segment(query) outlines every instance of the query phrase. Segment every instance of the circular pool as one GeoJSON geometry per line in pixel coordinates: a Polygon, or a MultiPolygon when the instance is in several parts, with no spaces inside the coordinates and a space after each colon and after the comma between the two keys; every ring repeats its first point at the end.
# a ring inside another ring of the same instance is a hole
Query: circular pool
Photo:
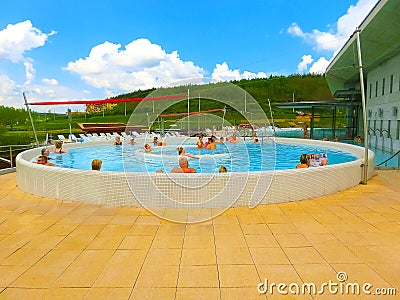
{"type": "MultiPolygon", "coordinates": [[[[287,160],[292,161],[289,169],[219,173],[214,173],[219,162],[213,163],[216,167],[210,167],[211,173],[186,174],[156,173],[152,169],[148,172],[136,171],[138,172],[107,171],[107,162],[103,172],[88,170],[88,161],[91,157],[82,158],[79,154],[75,160],[85,162],[85,166],[80,169],[73,169],[66,165],[62,167],[51,167],[34,164],[30,162],[40,154],[40,148],[24,151],[17,156],[17,182],[20,189],[28,193],[44,197],[84,202],[109,206],[132,206],[145,207],[162,217],[169,218],[167,214],[174,214],[173,221],[186,222],[203,220],[216,215],[216,211],[222,211],[232,206],[253,206],[260,204],[294,201],[326,195],[355,186],[361,182],[364,148],[347,144],[298,139],[274,138],[278,151],[281,144],[290,145],[289,149],[299,148],[301,152],[309,147],[319,152],[327,150],[330,161],[327,166],[302,169],[294,169],[298,154],[287,160]],[[333,164],[335,152],[348,155],[351,161],[333,164]],[[201,209],[194,214],[190,213],[192,208],[201,209]]],[[[99,149],[107,156],[105,149],[117,151],[110,141],[68,144],[65,147],[72,153],[79,148],[92,149],[92,154],[99,149]]],[[[368,179],[374,174],[374,154],[370,150],[369,158],[368,179]]],[[[168,145],[178,145],[187,139],[172,138],[165,140],[168,145]]],[[[166,148],[167,154],[172,156],[171,161],[176,163],[175,150],[166,148]]],[[[137,139],[137,144],[141,145],[146,141],[137,139]]],[[[126,148],[125,146],[120,149],[122,155],[126,148]]],[[[133,154],[139,149],[132,147],[133,154]]],[[[169,167],[164,167],[167,173],[169,167]]],[[[192,158],[190,164],[194,163],[192,158]]],[[[156,158],[162,161],[167,160],[156,158]]]]}

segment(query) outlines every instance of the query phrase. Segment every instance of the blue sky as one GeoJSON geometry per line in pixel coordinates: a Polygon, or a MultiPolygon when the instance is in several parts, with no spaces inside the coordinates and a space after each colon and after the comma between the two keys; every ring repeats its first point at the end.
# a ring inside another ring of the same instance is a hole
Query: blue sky
{"type": "Polygon", "coordinates": [[[323,73],[329,62],[378,0],[322,0],[318,1],[304,0],[195,1],[115,0],[96,1],[88,0],[32,1],[14,0],[3,2],[0,14],[0,105],[19,107],[23,105],[22,92],[26,92],[29,101],[81,99],[100,99],[136,90],[169,85],[183,79],[204,77],[219,81],[301,73],[323,73]]]}

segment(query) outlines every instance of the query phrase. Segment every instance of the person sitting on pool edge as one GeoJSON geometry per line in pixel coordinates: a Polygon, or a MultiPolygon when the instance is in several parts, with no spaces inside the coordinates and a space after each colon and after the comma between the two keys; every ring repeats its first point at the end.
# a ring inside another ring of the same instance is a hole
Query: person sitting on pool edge
{"type": "Polygon", "coordinates": [[[98,159],[93,159],[92,162],[92,170],[95,170],[100,171],[102,164],[102,160],[98,159]]]}
{"type": "Polygon", "coordinates": [[[171,173],[197,173],[195,169],[193,168],[189,168],[188,160],[186,157],[182,156],[180,157],[179,158],[179,169],[178,167],[174,167],[171,171],[171,173]]]}
{"type": "Polygon", "coordinates": [[[308,168],[310,163],[310,159],[308,155],[306,154],[302,154],[300,157],[300,164],[297,165],[296,168],[308,168]]]}

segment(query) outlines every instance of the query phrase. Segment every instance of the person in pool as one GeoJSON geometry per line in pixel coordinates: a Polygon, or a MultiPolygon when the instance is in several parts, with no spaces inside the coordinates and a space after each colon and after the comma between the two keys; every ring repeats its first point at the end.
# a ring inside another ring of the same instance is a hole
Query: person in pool
{"type": "Polygon", "coordinates": [[[115,139],[114,144],[115,146],[120,145],[122,145],[122,142],[120,136],[117,136],[115,139]]]}
{"type": "Polygon", "coordinates": [[[151,146],[150,145],[146,143],[143,147],[143,150],[146,152],[151,152],[152,150],[151,146]]]}
{"type": "Polygon", "coordinates": [[[216,145],[214,140],[212,137],[208,139],[208,143],[206,149],[209,150],[214,150],[216,149],[216,145]]]}
{"type": "Polygon", "coordinates": [[[95,170],[100,171],[102,164],[102,160],[98,159],[93,159],[91,164],[92,166],[92,170],[95,170]]]}
{"type": "Polygon", "coordinates": [[[67,150],[61,146],[63,145],[62,141],[57,141],[55,144],[55,148],[53,150],[54,153],[59,154],[67,153],[67,150]]]}
{"type": "Polygon", "coordinates": [[[199,149],[204,148],[203,137],[204,136],[200,135],[196,144],[199,149]]]}
{"type": "Polygon", "coordinates": [[[188,160],[186,157],[182,156],[180,157],[179,158],[179,167],[174,167],[171,171],[171,173],[197,173],[195,169],[193,168],[189,168],[189,165],[188,160]]]}
{"type": "Polygon", "coordinates": [[[306,154],[302,154],[300,157],[300,164],[297,165],[296,168],[308,168],[310,164],[310,156],[306,154]]]}
{"type": "Polygon", "coordinates": [[[199,159],[199,157],[191,154],[190,153],[186,153],[183,147],[179,147],[177,148],[178,152],[179,157],[180,156],[184,156],[192,158],[199,159]]]}
{"type": "Polygon", "coordinates": [[[42,165],[50,166],[54,166],[54,164],[49,162],[48,163],[47,156],[42,155],[40,156],[39,156],[36,163],[42,165]]]}

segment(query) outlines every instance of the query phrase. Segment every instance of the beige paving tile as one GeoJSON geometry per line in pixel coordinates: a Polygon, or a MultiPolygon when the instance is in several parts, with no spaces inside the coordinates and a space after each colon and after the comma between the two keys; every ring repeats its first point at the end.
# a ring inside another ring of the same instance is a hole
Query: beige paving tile
{"type": "Polygon", "coordinates": [[[186,230],[185,234],[186,236],[191,235],[189,236],[195,235],[193,236],[200,235],[212,235],[213,233],[213,225],[211,224],[189,224],[186,226],[186,230]]]}
{"type": "Polygon", "coordinates": [[[85,300],[94,299],[92,300],[104,299],[104,300],[108,299],[112,300],[117,299],[129,299],[131,292],[131,288],[122,288],[115,287],[111,288],[90,288],[84,298],[85,300]]]}
{"type": "Polygon", "coordinates": [[[230,234],[225,234],[223,235],[216,235],[215,238],[215,244],[217,248],[236,247],[243,247],[243,248],[247,247],[246,241],[244,235],[240,234],[236,234],[228,235],[230,234]]]}
{"type": "Polygon", "coordinates": [[[146,259],[146,263],[150,264],[151,265],[157,265],[161,266],[168,265],[179,265],[181,257],[181,249],[159,249],[157,248],[153,249],[152,247],[148,253],[146,259]]]}
{"type": "Polygon", "coordinates": [[[104,270],[100,274],[92,286],[97,287],[110,287],[108,288],[116,287],[121,288],[123,287],[128,288],[134,286],[136,281],[144,259],[146,255],[146,250],[117,250],[110,259],[105,266],[104,270]]]}
{"type": "Polygon", "coordinates": [[[48,235],[35,235],[30,242],[24,245],[25,248],[36,249],[50,249],[48,250],[55,248],[65,237],[66,236],[48,235]]]}
{"type": "Polygon", "coordinates": [[[30,266],[34,264],[43,257],[49,252],[49,249],[37,249],[21,248],[11,254],[6,258],[3,259],[0,263],[2,265],[21,265],[30,266]]]}
{"type": "Polygon", "coordinates": [[[176,294],[176,300],[200,300],[219,299],[220,297],[220,292],[218,288],[201,288],[201,289],[196,287],[194,288],[184,288],[178,287],[176,294]]]}
{"type": "Polygon", "coordinates": [[[30,289],[22,288],[6,288],[0,295],[1,299],[34,299],[32,300],[41,299],[45,299],[48,291],[45,289],[37,289],[39,288],[34,289],[28,288],[30,289]]]}
{"type": "Polygon", "coordinates": [[[296,226],[292,223],[283,223],[281,224],[268,224],[268,226],[273,234],[278,234],[295,233],[300,233],[296,226]]]}
{"type": "Polygon", "coordinates": [[[272,234],[260,235],[256,234],[258,235],[245,235],[245,239],[248,247],[251,248],[255,248],[260,247],[258,248],[273,247],[280,247],[276,239],[272,234]]]}
{"type": "Polygon", "coordinates": [[[264,222],[260,224],[241,224],[241,227],[244,234],[249,235],[262,235],[271,234],[271,232],[266,224],[264,222]]]}
{"type": "Polygon", "coordinates": [[[132,299],[139,300],[151,300],[158,299],[173,300],[175,299],[176,289],[175,287],[171,288],[157,287],[151,288],[153,287],[135,287],[132,292],[131,297],[128,299],[134,300],[132,299]]]}
{"type": "Polygon", "coordinates": [[[146,249],[150,248],[150,246],[153,240],[153,236],[132,236],[126,235],[122,241],[119,245],[118,249],[146,249]]]}
{"type": "Polygon", "coordinates": [[[182,252],[181,265],[185,266],[186,265],[212,265],[217,263],[216,255],[215,253],[215,249],[209,248],[211,249],[186,249],[182,252]]]}
{"type": "MultiPolygon", "coordinates": [[[[27,270],[27,266],[13,266],[7,265],[9,266],[0,266],[0,287],[6,287],[8,286],[16,279],[27,270]]],[[[1,295],[0,293],[0,297],[1,299],[1,295]]]]}
{"type": "Polygon", "coordinates": [[[92,225],[84,224],[80,224],[75,228],[73,232],[71,232],[70,236],[81,235],[92,236],[94,237],[98,235],[104,227],[105,226],[104,224],[98,225],[92,225]]]}
{"type": "Polygon", "coordinates": [[[184,239],[183,235],[163,235],[163,234],[159,232],[158,231],[156,236],[155,236],[151,246],[153,248],[164,248],[177,249],[181,249],[183,245],[183,239],[184,239]]]}
{"type": "Polygon", "coordinates": [[[329,263],[361,263],[362,261],[362,256],[357,254],[358,253],[354,254],[356,252],[350,248],[346,247],[332,247],[328,245],[316,245],[315,247],[324,259],[329,263]]]}
{"type": "Polygon", "coordinates": [[[175,288],[177,285],[179,269],[179,265],[149,265],[151,264],[145,264],[139,274],[138,280],[135,287],[142,288],[175,288]]]}
{"type": "Polygon", "coordinates": [[[302,247],[311,246],[310,242],[306,239],[304,235],[300,233],[288,233],[286,234],[275,234],[274,236],[278,242],[281,246],[286,248],[293,247],[302,247]]]}
{"type": "Polygon", "coordinates": [[[183,233],[184,235],[186,229],[186,225],[184,224],[161,224],[159,227],[157,234],[157,235],[164,236],[183,236],[183,233]]]}
{"type": "Polygon", "coordinates": [[[304,233],[304,235],[307,239],[312,245],[330,245],[331,247],[335,247],[344,246],[344,245],[336,236],[331,233],[304,233]]]}
{"type": "Polygon", "coordinates": [[[143,224],[138,225],[135,223],[128,232],[127,234],[130,235],[147,235],[154,236],[158,229],[158,225],[141,225],[143,224]]]}
{"type": "Polygon", "coordinates": [[[64,270],[63,268],[59,268],[51,267],[41,265],[39,266],[34,266],[23,273],[20,277],[10,284],[11,287],[30,288],[50,288],[56,280],[62,273],[64,270]]]}
{"type": "Polygon", "coordinates": [[[124,235],[128,232],[131,227],[131,225],[122,225],[112,224],[108,224],[104,226],[102,230],[98,235],[101,236],[107,236],[124,235]]]}
{"type": "Polygon", "coordinates": [[[320,263],[312,264],[306,263],[308,264],[294,264],[293,266],[297,273],[300,277],[303,282],[314,283],[320,285],[325,282],[327,283],[331,280],[336,282],[337,278],[337,273],[332,266],[327,263],[320,263]]]}
{"type": "MultiPolygon", "coordinates": [[[[57,249],[81,250],[85,249],[94,238],[93,236],[84,234],[79,234],[74,235],[69,235],[57,244],[54,248],[57,249]]],[[[60,237],[58,236],[49,236],[52,237],[60,237]]]]}
{"type": "Polygon", "coordinates": [[[17,249],[23,246],[28,243],[32,240],[32,236],[23,234],[12,234],[14,235],[9,235],[1,240],[0,243],[0,249],[6,248],[10,248],[17,249]]]}
{"type": "Polygon", "coordinates": [[[257,285],[254,286],[256,287],[249,287],[227,288],[221,288],[220,291],[221,296],[221,300],[244,300],[242,299],[255,300],[266,299],[266,296],[259,293],[258,293],[257,289],[257,285]]]}
{"type": "Polygon", "coordinates": [[[96,279],[102,271],[107,263],[110,259],[114,252],[113,250],[85,250],[76,259],[71,265],[70,264],[61,276],[60,276],[54,284],[57,287],[91,287],[96,279]]]}
{"type": "Polygon", "coordinates": [[[201,288],[203,287],[208,288],[213,287],[217,288],[219,284],[218,281],[218,273],[216,265],[182,265],[179,271],[178,288],[183,287],[194,287],[201,288]]]}
{"type": "Polygon", "coordinates": [[[195,235],[191,236],[185,236],[184,241],[183,248],[186,249],[207,249],[214,248],[215,246],[214,236],[210,235],[195,235]]]}
{"type": "Polygon", "coordinates": [[[223,289],[228,287],[232,288],[239,287],[253,287],[255,290],[260,280],[254,265],[218,265],[220,285],[223,289]]]}
{"type": "Polygon", "coordinates": [[[383,287],[385,288],[389,286],[388,282],[387,282],[369,266],[366,264],[332,264],[332,267],[338,272],[345,272],[347,278],[346,283],[359,283],[361,286],[365,283],[369,283],[376,287],[383,287]]]}
{"type": "Polygon", "coordinates": [[[289,259],[292,264],[302,264],[309,263],[313,264],[318,263],[324,263],[326,262],[323,256],[313,247],[298,247],[296,248],[283,248],[283,250],[289,259]]]}
{"type": "Polygon", "coordinates": [[[52,268],[57,268],[63,270],[69,266],[82,252],[82,250],[59,249],[52,249],[51,251],[47,253],[47,255],[43,257],[40,261],[36,263],[35,267],[47,268],[45,267],[52,268]]]}
{"type": "Polygon", "coordinates": [[[133,224],[136,225],[159,225],[160,223],[160,219],[157,217],[152,215],[146,216],[144,216],[140,215],[136,220],[137,221],[133,224]]]}
{"type": "Polygon", "coordinates": [[[105,236],[98,236],[91,241],[87,247],[87,249],[110,249],[110,250],[118,248],[124,237],[123,235],[109,235],[105,236]]]}
{"type": "Polygon", "coordinates": [[[256,265],[277,264],[289,264],[289,260],[284,252],[281,248],[274,247],[268,248],[270,247],[267,247],[263,248],[249,248],[253,260],[256,265]]]}
{"type": "MultiPolygon", "coordinates": [[[[253,261],[251,256],[247,247],[240,247],[225,246],[227,247],[222,247],[216,248],[217,263],[220,265],[222,264],[237,265],[245,265],[247,264],[252,265],[253,261]]],[[[259,249],[261,248],[256,248],[259,249]]]]}

